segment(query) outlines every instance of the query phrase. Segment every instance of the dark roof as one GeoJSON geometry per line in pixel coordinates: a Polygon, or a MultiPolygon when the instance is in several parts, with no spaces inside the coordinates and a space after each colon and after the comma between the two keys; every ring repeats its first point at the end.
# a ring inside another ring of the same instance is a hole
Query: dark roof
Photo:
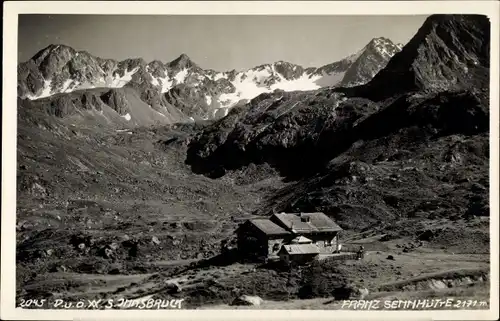
{"type": "Polygon", "coordinates": [[[253,219],[246,222],[253,225],[265,234],[268,235],[286,235],[291,233],[287,231],[286,230],[274,223],[268,219],[253,219]]]}
{"type": "Polygon", "coordinates": [[[320,250],[318,246],[314,244],[291,244],[289,245],[283,245],[279,252],[283,251],[289,254],[289,255],[310,254],[319,254],[320,250]]]}
{"type": "Polygon", "coordinates": [[[284,226],[289,229],[299,233],[302,232],[334,232],[343,230],[336,223],[322,212],[317,212],[315,213],[278,213],[272,215],[284,226]],[[300,217],[308,218],[310,221],[303,221],[300,217]]]}

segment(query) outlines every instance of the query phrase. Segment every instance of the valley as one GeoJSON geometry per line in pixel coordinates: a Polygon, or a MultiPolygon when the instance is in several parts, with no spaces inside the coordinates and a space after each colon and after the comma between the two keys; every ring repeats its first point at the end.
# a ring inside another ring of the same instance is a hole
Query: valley
{"type": "MultiPolygon", "coordinates": [[[[46,130],[30,131],[32,140],[21,145],[25,149],[53,141],[30,161],[20,161],[20,191],[17,233],[19,262],[17,268],[18,300],[37,297],[55,300],[134,299],[150,295],[154,298],[174,297],[185,298],[184,307],[220,308],[223,304],[229,305],[234,297],[234,288],[248,295],[258,295],[266,301],[262,308],[275,308],[276,300],[289,302],[280,308],[304,307],[328,309],[338,307],[319,299],[300,299],[299,294],[301,275],[289,276],[255,264],[230,263],[205,267],[196,265],[219,254],[222,240],[232,238],[238,223],[260,211],[265,211],[271,195],[294,184],[280,179],[271,169],[250,167],[217,180],[191,174],[188,166],[181,163],[182,151],[187,147],[181,142],[193,128],[155,128],[105,134],[98,138],[92,132],[92,143],[87,142],[88,137],[72,137],[64,148],[65,154],[57,153],[62,141],[46,130]],[[155,141],[158,137],[167,140],[176,134],[180,142],[166,148],[155,141]],[[177,282],[183,290],[177,294],[170,294],[168,282],[177,282]],[[291,278],[292,285],[285,286],[286,278],[291,278]],[[276,287],[282,283],[285,288],[277,292],[276,287]],[[29,170],[43,175],[28,175],[29,170]],[[27,183],[25,177],[35,178],[27,183]]],[[[387,292],[383,287],[392,282],[409,280],[434,273],[456,271],[458,280],[471,274],[486,277],[489,258],[488,218],[451,219],[445,216],[440,219],[403,219],[394,225],[370,226],[355,233],[356,226],[346,223],[357,218],[341,219],[348,227],[344,242],[353,245],[364,244],[368,254],[363,261],[347,261],[331,268],[358,286],[367,288],[372,296],[418,297],[419,293],[448,291],[448,295],[462,297],[485,287],[479,284],[469,287],[467,283],[444,289],[418,286],[413,290],[387,292]],[[435,237],[425,241],[423,246],[411,248],[423,231],[435,231],[435,237]],[[395,261],[386,260],[388,255],[394,255],[395,261]]],[[[332,287],[343,284],[337,280],[332,287]]]]}

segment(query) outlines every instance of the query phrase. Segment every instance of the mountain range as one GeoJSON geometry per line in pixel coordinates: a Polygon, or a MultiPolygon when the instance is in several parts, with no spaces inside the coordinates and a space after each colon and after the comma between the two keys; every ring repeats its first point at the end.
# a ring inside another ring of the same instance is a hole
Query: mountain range
{"type": "Polygon", "coordinates": [[[18,97],[22,99],[37,100],[44,98],[60,100],[67,101],[69,98],[61,98],[62,94],[73,93],[70,100],[79,102],[75,108],[90,111],[102,111],[104,106],[109,106],[126,120],[141,124],[141,114],[148,114],[147,118],[162,122],[189,121],[204,119],[214,119],[226,116],[230,108],[243,104],[263,93],[268,93],[275,90],[292,91],[314,90],[325,87],[340,86],[353,86],[366,83],[380,70],[385,66],[393,55],[401,50],[402,45],[385,38],[375,38],[359,51],[339,61],[317,68],[307,68],[291,63],[283,61],[262,65],[243,71],[234,70],[222,72],[201,68],[185,54],[166,64],[156,60],[148,63],[140,58],[119,61],[96,57],[85,51],[79,51],[64,45],[51,45],[38,52],[28,61],[18,65],[18,97]],[[130,105],[140,103],[143,112],[132,111],[130,105]],[[118,97],[111,106],[108,101],[110,96],[118,97]],[[103,97],[103,88],[108,88],[107,96],[103,97]],[[134,91],[121,89],[131,87],[134,91]]]}
{"type": "Polygon", "coordinates": [[[411,126],[432,127],[438,133],[477,133],[488,129],[489,119],[489,21],[481,16],[435,15],[428,19],[404,48],[393,56],[387,65],[368,82],[355,87],[343,86],[325,88],[310,92],[272,93],[257,97],[244,107],[233,109],[228,116],[214,124],[192,141],[187,160],[196,171],[217,175],[227,169],[234,169],[253,162],[267,162],[294,174],[312,169],[316,172],[321,161],[329,161],[359,140],[364,141],[387,135],[411,126]],[[306,162],[311,162],[309,167],[301,155],[309,155],[306,162]]]}

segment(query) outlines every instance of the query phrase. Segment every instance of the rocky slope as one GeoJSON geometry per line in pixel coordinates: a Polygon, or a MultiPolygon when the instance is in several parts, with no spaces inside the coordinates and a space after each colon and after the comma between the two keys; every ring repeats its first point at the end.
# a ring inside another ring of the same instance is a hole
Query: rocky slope
{"type": "Polygon", "coordinates": [[[347,227],[357,228],[390,222],[401,217],[427,216],[459,217],[470,215],[488,215],[489,105],[488,81],[489,63],[489,23],[485,16],[444,16],[436,15],[429,18],[408,45],[368,84],[350,89],[338,88],[304,92],[262,94],[243,107],[233,109],[227,117],[216,122],[193,139],[189,147],[187,161],[195,172],[217,177],[249,165],[267,163],[292,180],[299,180],[296,185],[269,198],[269,203],[262,207],[262,214],[267,214],[272,210],[320,210],[335,217],[347,227]]]}
{"type": "Polygon", "coordinates": [[[386,66],[388,61],[404,47],[400,44],[394,45],[389,39],[381,37],[373,39],[364,49],[356,60],[350,65],[340,83],[339,86],[350,87],[360,85],[368,82],[381,70],[386,66]]]}
{"type": "Polygon", "coordinates": [[[383,70],[377,74],[371,82],[354,90],[350,89],[344,91],[350,95],[367,97],[373,100],[382,100],[401,93],[418,91],[431,92],[438,92],[448,90],[484,90],[488,88],[489,81],[490,24],[488,19],[480,15],[435,15],[430,19],[426,21],[417,33],[401,51],[394,56],[383,70]]]}
{"type": "Polygon", "coordinates": [[[357,53],[339,61],[319,68],[306,68],[283,61],[263,65],[244,71],[219,72],[202,69],[185,54],[168,63],[157,61],[147,63],[142,59],[129,59],[122,61],[98,58],[86,52],[80,52],[63,45],[51,45],[37,53],[32,59],[19,65],[18,70],[18,97],[31,100],[92,88],[116,88],[129,87],[135,89],[140,100],[156,109],[172,106],[195,120],[219,118],[225,116],[230,108],[244,103],[262,93],[271,92],[277,89],[288,91],[301,90],[311,90],[340,84],[349,85],[364,83],[382,69],[394,53],[400,50],[399,46],[384,38],[376,38],[357,53]]]}
{"type": "MultiPolygon", "coordinates": [[[[73,126],[106,127],[110,129],[131,128],[142,126],[169,124],[183,122],[189,122],[193,119],[187,116],[178,109],[172,106],[164,99],[162,104],[149,105],[142,100],[138,92],[128,87],[122,88],[96,88],[55,95],[35,100],[23,99],[18,99],[18,110],[22,111],[19,116],[31,118],[35,109],[38,113],[42,113],[47,117],[55,117],[65,124],[73,126]]],[[[38,114],[39,118],[44,116],[38,114]]]]}

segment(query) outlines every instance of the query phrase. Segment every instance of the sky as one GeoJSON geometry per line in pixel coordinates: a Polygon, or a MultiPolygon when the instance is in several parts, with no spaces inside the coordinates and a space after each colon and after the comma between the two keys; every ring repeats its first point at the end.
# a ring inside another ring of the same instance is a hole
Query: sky
{"type": "Polygon", "coordinates": [[[120,60],[140,57],[147,61],[158,60],[165,62],[173,60],[183,53],[187,55],[202,68],[223,71],[235,69],[242,70],[281,60],[298,64],[304,67],[317,67],[337,61],[362,49],[372,38],[379,37],[390,38],[393,42],[406,44],[422,25],[427,16],[281,16],[220,16],[206,15],[202,16],[170,15],[47,15],[20,15],[18,34],[18,62],[28,61],[36,52],[51,44],[65,44],[77,50],[84,50],[98,57],[120,60]]]}

